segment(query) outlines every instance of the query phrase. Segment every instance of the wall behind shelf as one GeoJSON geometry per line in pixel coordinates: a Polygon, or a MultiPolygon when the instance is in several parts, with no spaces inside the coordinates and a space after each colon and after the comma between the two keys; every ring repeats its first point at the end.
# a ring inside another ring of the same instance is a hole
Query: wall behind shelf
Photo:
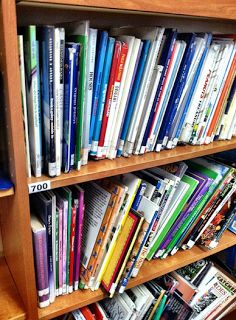
{"type": "Polygon", "coordinates": [[[3,256],[3,249],[2,240],[1,229],[0,231],[0,257],[3,256]]]}

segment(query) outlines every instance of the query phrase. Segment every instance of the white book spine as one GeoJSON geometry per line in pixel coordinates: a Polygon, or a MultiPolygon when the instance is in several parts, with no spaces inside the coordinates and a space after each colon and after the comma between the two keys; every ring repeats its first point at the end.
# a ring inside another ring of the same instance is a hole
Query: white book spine
{"type": "MultiPolygon", "coordinates": [[[[126,93],[126,78],[129,79],[131,75],[127,75],[128,73],[132,53],[135,40],[135,38],[131,36],[122,36],[118,39],[125,42],[128,44],[128,51],[124,67],[122,78],[120,83],[118,99],[117,100],[116,107],[114,111],[113,120],[111,126],[110,133],[110,137],[107,150],[106,156],[111,159],[112,159],[112,152],[113,146],[115,143],[116,130],[118,132],[117,136],[119,134],[119,130],[118,125],[119,118],[123,116],[123,112],[121,115],[119,111],[123,109],[123,100],[124,102],[123,96],[124,94],[127,98],[126,93]]],[[[115,88],[114,86],[114,90],[115,92],[115,88]]],[[[127,86],[128,88],[128,83],[127,86]]],[[[110,116],[109,119],[110,121],[110,116]]]]}
{"type": "Polygon", "coordinates": [[[28,177],[31,177],[31,166],[30,157],[29,138],[28,120],[27,107],[26,97],[25,74],[25,69],[23,42],[23,36],[19,34],[18,39],[19,56],[20,62],[19,60],[20,66],[21,88],[22,100],[22,109],[23,113],[24,129],[25,138],[26,156],[26,161],[27,161],[26,165],[27,173],[28,177]]]}
{"type": "Polygon", "coordinates": [[[88,45],[87,64],[86,88],[85,96],[84,119],[84,123],[82,139],[82,148],[84,151],[82,155],[81,164],[82,165],[86,165],[88,161],[89,147],[89,139],[90,121],[91,115],[92,99],[93,91],[94,73],[96,53],[97,34],[97,30],[95,29],[90,28],[89,31],[88,45]]]}
{"type": "Polygon", "coordinates": [[[158,31],[158,34],[155,40],[152,44],[150,50],[141,83],[133,114],[130,123],[125,144],[124,149],[124,154],[128,155],[132,153],[141,117],[148,91],[150,85],[153,72],[157,56],[159,51],[162,38],[165,30],[161,27],[158,31]]]}
{"type": "Polygon", "coordinates": [[[136,64],[138,63],[137,59],[141,43],[140,39],[135,38],[133,42],[132,51],[131,51],[129,64],[127,68],[126,77],[124,80],[124,87],[123,92],[121,96],[120,103],[118,109],[117,118],[115,124],[115,129],[113,135],[112,141],[110,147],[108,158],[113,159],[116,157],[116,148],[121,125],[123,116],[124,116],[124,112],[127,101],[128,95],[131,88],[130,88],[136,64]]]}
{"type": "Polygon", "coordinates": [[[134,149],[134,154],[139,154],[143,138],[146,128],[151,110],[155,96],[159,83],[161,75],[163,70],[163,66],[159,65],[157,67],[157,71],[154,83],[151,91],[151,95],[147,102],[143,111],[143,116],[141,117],[142,121],[142,123],[140,123],[139,129],[137,135],[138,140],[136,141],[134,149]]]}
{"type": "Polygon", "coordinates": [[[207,55],[203,68],[201,72],[201,75],[195,87],[195,90],[190,103],[185,121],[183,125],[183,129],[181,133],[180,140],[184,142],[189,142],[189,141],[192,131],[194,120],[196,116],[197,109],[201,103],[202,99],[203,96],[206,90],[209,83],[209,79],[210,79],[213,68],[214,57],[218,54],[220,47],[216,44],[212,44],[207,55]]]}

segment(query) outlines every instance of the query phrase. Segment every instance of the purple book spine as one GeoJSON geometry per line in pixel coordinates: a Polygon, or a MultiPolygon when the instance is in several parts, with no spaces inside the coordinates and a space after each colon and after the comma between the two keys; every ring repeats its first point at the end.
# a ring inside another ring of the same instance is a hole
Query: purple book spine
{"type": "Polygon", "coordinates": [[[84,193],[83,189],[78,186],[77,187],[79,189],[78,192],[79,203],[78,214],[78,225],[77,229],[78,235],[77,233],[76,251],[75,264],[74,283],[74,290],[78,290],[79,283],[80,267],[81,254],[82,238],[83,221],[84,213],[84,193]]]}
{"type": "Polygon", "coordinates": [[[62,257],[62,261],[63,279],[62,292],[63,294],[67,293],[67,284],[66,280],[67,270],[67,229],[68,211],[68,203],[65,199],[63,202],[63,217],[62,226],[63,224],[62,232],[63,242],[62,240],[63,246],[62,257]]]}
{"type": "Polygon", "coordinates": [[[59,208],[59,261],[59,295],[63,294],[62,293],[63,281],[63,208],[59,208]]]}
{"type": "Polygon", "coordinates": [[[178,218],[175,222],[173,226],[168,233],[164,241],[161,245],[158,251],[160,250],[164,250],[166,248],[173,238],[175,234],[181,226],[182,223],[188,216],[192,211],[193,209],[197,204],[203,196],[207,191],[212,181],[211,179],[207,179],[205,183],[200,190],[195,190],[198,192],[194,192],[192,198],[189,203],[186,207],[181,213],[178,218]]]}
{"type": "Polygon", "coordinates": [[[140,44],[138,53],[134,70],[132,77],[132,78],[128,95],[124,111],[119,133],[118,137],[117,142],[116,150],[118,150],[119,146],[120,138],[123,127],[124,122],[126,114],[127,109],[129,104],[129,100],[131,95],[132,90],[135,78],[139,61],[140,58],[143,45],[143,42],[140,43],[140,44]]]}
{"type": "Polygon", "coordinates": [[[46,227],[45,229],[37,232],[37,233],[33,232],[33,240],[35,255],[36,275],[36,279],[38,295],[39,306],[40,308],[45,307],[49,305],[49,291],[48,272],[47,253],[46,232],[46,227]]]}

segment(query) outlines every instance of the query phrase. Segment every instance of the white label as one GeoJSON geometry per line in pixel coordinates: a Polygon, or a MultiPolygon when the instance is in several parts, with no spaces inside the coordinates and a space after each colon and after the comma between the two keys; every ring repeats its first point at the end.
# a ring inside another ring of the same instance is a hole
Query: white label
{"type": "Polygon", "coordinates": [[[35,193],[43,191],[50,190],[51,188],[51,181],[49,180],[47,181],[40,182],[28,184],[29,193],[32,194],[30,193],[35,193]]]}

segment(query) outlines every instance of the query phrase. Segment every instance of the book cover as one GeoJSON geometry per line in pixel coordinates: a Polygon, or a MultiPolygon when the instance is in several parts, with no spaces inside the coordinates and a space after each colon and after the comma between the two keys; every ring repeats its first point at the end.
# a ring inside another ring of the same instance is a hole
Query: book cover
{"type": "Polygon", "coordinates": [[[46,228],[41,222],[35,215],[31,214],[31,228],[33,237],[34,257],[36,272],[36,282],[37,286],[38,296],[39,307],[43,308],[50,304],[49,299],[49,293],[48,270],[48,264],[47,251],[46,228]]]}
{"type": "Polygon", "coordinates": [[[24,45],[26,80],[26,93],[28,109],[29,138],[30,148],[30,156],[33,172],[36,177],[40,177],[42,172],[42,119],[41,110],[40,87],[40,77],[39,54],[39,47],[38,42],[36,38],[36,25],[31,25],[26,27],[24,35],[24,45]]]}

